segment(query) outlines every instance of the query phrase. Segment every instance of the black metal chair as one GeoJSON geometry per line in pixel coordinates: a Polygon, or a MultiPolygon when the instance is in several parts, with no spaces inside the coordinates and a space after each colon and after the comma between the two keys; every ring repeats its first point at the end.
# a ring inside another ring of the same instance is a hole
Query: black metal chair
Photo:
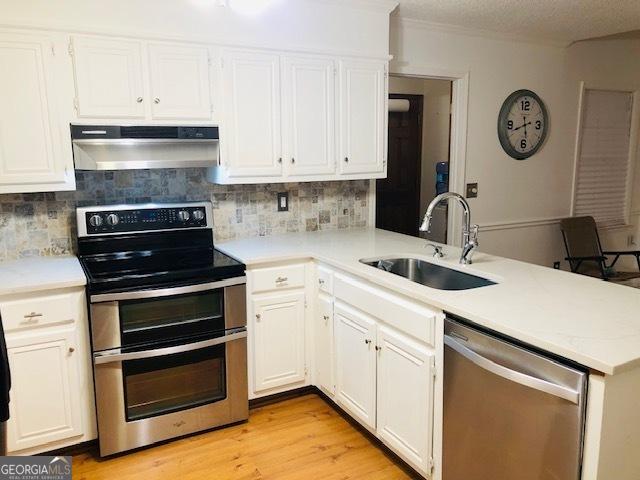
{"type": "Polygon", "coordinates": [[[572,272],[601,278],[606,281],[623,282],[636,278],[640,278],[640,250],[626,251],[603,251],[600,240],[595,220],[590,216],[565,218],[561,222],[561,229],[567,254],[566,259],[569,263],[572,272]],[[616,272],[613,268],[621,256],[634,256],[638,266],[638,272],[616,272]],[[611,263],[607,265],[610,256],[614,257],[611,263]]]}

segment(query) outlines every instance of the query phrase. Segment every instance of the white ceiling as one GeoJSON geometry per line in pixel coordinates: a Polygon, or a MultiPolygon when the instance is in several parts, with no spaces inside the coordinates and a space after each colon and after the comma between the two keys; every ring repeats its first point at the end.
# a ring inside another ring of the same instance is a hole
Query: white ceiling
{"type": "Polygon", "coordinates": [[[511,35],[521,35],[527,39],[537,39],[570,43],[574,41],[610,35],[640,29],[640,0],[399,0],[399,6],[394,15],[417,20],[511,35]]]}

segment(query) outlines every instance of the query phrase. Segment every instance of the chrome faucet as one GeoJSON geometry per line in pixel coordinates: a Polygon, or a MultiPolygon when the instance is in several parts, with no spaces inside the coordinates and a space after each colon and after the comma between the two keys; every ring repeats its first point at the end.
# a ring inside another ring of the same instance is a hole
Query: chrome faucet
{"type": "Polygon", "coordinates": [[[434,208],[440,203],[446,200],[453,199],[457,200],[461,204],[464,213],[463,220],[462,243],[462,250],[459,262],[462,264],[472,264],[471,258],[474,251],[478,246],[478,236],[479,226],[475,225],[471,226],[470,221],[470,208],[468,202],[459,194],[452,192],[445,192],[435,197],[429,205],[421,224],[419,230],[423,232],[429,232],[434,208]]]}

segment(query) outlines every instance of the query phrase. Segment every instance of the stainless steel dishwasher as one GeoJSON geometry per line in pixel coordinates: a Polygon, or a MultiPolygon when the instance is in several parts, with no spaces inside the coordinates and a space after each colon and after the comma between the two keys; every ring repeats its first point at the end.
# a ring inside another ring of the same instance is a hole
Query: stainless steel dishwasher
{"type": "Polygon", "coordinates": [[[445,324],[444,387],[443,480],[580,480],[587,381],[587,373],[476,328],[471,327],[448,317],[445,324]]]}

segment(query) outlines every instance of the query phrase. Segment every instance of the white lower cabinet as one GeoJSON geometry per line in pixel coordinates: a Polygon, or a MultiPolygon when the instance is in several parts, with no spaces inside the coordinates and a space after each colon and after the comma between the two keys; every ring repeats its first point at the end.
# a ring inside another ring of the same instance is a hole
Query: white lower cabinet
{"type": "Polygon", "coordinates": [[[333,300],[331,296],[321,293],[318,297],[317,311],[315,315],[315,320],[314,325],[316,380],[317,386],[330,395],[334,395],[335,391],[333,369],[334,347],[333,336],[334,338],[333,300]]]}
{"type": "Polygon", "coordinates": [[[305,355],[305,330],[304,326],[305,310],[305,291],[295,291],[279,293],[253,299],[252,310],[254,315],[252,322],[254,392],[259,392],[289,385],[301,384],[306,380],[305,355]]]}
{"type": "Polygon", "coordinates": [[[10,410],[11,419],[8,425],[8,451],[22,450],[81,435],[82,431],[81,412],[79,402],[80,382],[76,358],[76,329],[65,329],[51,332],[9,336],[7,340],[7,346],[12,378],[10,410]]]}
{"type": "Polygon", "coordinates": [[[336,391],[336,401],[365,425],[372,429],[376,427],[376,356],[375,352],[376,324],[374,320],[366,315],[342,304],[335,305],[336,361],[337,376],[336,391]]]}
{"type": "Polygon", "coordinates": [[[377,336],[378,357],[377,362],[377,432],[382,440],[421,471],[428,472],[432,465],[433,410],[435,354],[421,344],[402,334],[384,326],[379,326],[377,336]]]}
{"type": "Polygon", "coordinates": [[[5,333],[12,384],[10,394],[10,418],[7,424],[7,447],[9,455],[30,455],[70,446],[96,438],[96,431],[92,373],[85,294],[84,287],[5,296],[0,297],[0,312],[5,333]]]}

